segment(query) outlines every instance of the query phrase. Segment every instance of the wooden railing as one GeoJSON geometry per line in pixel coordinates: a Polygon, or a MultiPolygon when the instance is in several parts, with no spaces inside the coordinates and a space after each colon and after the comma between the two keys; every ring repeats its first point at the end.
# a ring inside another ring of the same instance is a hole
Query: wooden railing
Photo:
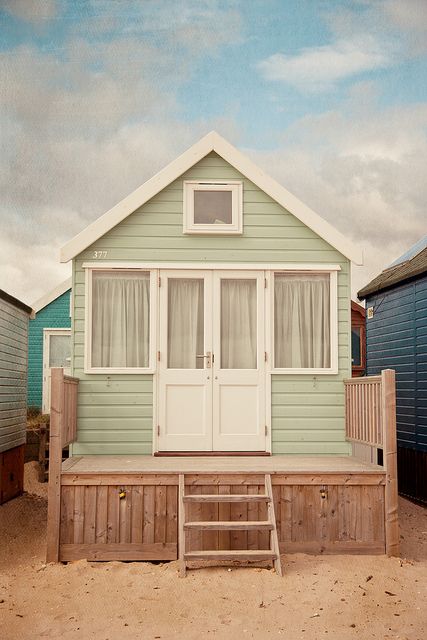
{"type": "Polygon", "coordinates": [[[353,378],[344,382],[345,386],[346,420],[346,437],[349,441],[361,443],[373,446],[383,446],[383,423],[382,416],[383,412],[382,401],[382,376],[370,376],[372,377],[353,378]]]}
{"type": "Polygon", "coordinates": [[[356,378],[344,381],[345,387],[346,422],[346,438],[355,445],[359,444],[383,449],[383,464],[386,476],[385,491],[385,514],[386,548],[387,554],[395,556],[399,554],[399,534],[397,510],[398,506],[397,465],[396,408],[395,371],[390,369],[382,371],[380,376],[356,378]]]}
{"type": "Polygon", "coordinates": [[[59,529],[60,507],[60,491],[62,456],[62,449],[76,439],[77,429],[77,398],[79,379],[64,375],[63,368],[53,368],[51,372],[51,401],[49,447],[49,473],[48,506],[47,549],[47,562],[57,562],[59,557],[59,529]]]}

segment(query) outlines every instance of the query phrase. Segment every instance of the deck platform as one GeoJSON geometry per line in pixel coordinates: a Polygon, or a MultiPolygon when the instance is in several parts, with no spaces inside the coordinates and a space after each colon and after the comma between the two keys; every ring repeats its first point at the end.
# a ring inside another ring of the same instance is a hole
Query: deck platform
{"type": "MultiPolygon", "coordinates": [[[[172,560],[178,557],[178,494],[179,474],[185,474],[185,494],[265,494],[265,474],[271,475],[280,553],[302,552],[315,553],[385,553],[385,505],[384,494],[386,479],[385,468],[349,457],[248,456],[217,457],[86,456],[70,458],[63,463],[59,476],[60,510],[58,533],[58,558],[63,561],[80,559],[97,560],[172,560]]],[[[237,527],[231,531],[199,530],[188,531],[189,553],[204,550],[268,550],[269,531],[242,531],[237,527]]],[[[206,501],[202,503],[188,502],[187,518],[193,522],[267,520],[266,506],[262,501],[218,502],[206,501]]]]}

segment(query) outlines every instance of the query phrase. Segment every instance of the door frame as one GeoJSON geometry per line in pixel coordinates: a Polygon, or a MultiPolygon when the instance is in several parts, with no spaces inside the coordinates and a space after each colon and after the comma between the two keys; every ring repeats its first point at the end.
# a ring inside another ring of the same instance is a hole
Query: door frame
{"type": "MultiPolygon", "coordinates": [[[[209,272],[218,272],[249,271],[263,274],[264,280],[264,342],[265,356],[264,379],[265,425],[266,429],[265,438],[265,447],[262,451],[270,455],[272,451],[271,406],[271,393],[270,346],[269,336],[270,318],[269,292],[270,280],[269,273],[273,267],[269,264],[223,264],[219,263],[173,264],[163,263],[157,265],[158,287],[163,286],[161,272],[166,271],[192,272],[196,271],[209,272]]],[[[159,359],[160,351],[158,351],[160,343],[160,295],[158,295],[156,302],[156,369],[153,375],[153,426],[152,455],[159,454],[159,421],[160,409],[159,378],[160,374],[159,359]]],[[[215,455],[213,450],[210,454],[215,455]]]]}
{"type": "Polygon", "coordinates": [[[64,328],[59,327],[57,328],[43,328],[43,350],[42,373],[42,413],[46,414],[50,413],[50,408],[48,405],[49,392],[48,385],[48,377],[47,373],[50,351],[50,336],[55,335],[67,335],[71,337],[71,328],[64,327],[64,328]]]}

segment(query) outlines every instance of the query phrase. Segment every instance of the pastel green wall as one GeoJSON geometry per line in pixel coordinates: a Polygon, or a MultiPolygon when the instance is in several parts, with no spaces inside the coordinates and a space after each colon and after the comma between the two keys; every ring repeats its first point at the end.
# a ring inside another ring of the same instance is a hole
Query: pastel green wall
{"type": "Polygon", "coordinates": [[[82,263],[93,259],[93,251],[107,251],[107,261],[136,261],[285,263],[290,262],[340,264],[341,269],[338,276],[339,375],[274,375],[272,382],[272,431],[273,453],[314,454],[349,454],[349,447],[344,434],[344,392],[342,380],[350,375],[350,265],[348,260],[217,155],[211,153],[81,254],[74,262],[73,274],[74,300],[74,374],[81,379],[78,412],[78,441],[73,447],[73,454],[150,454],[152,450],[152,375],[91,375],[83,373],[84,339],[84,273],[82,263]],[[244,231],[242,236],[217,237],[185,236],[182,232],[182,183],[184,179],[227,179],[244,180],[244,231]]]}

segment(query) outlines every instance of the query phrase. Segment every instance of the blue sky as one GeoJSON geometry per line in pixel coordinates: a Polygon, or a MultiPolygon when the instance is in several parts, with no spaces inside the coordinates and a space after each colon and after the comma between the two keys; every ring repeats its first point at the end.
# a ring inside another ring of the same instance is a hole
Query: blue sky
{"type": "Polygon", "coordinates": [[[423,0],[229,0],[175,0],[133,2],[126,0],[2,0],[0,11],[2,77],[5,90],[0,100],[2,150],[0,187],[4,195],[1,216],[5,227],[0,243],[1,287],[30,302],[69,274],[69,266],[57,265],[58,247],[212,128],[216,129],[315,210],[365,248],[365,266],[354,273],[355,291],[427,231],[425,170],[427,162],[427,2],[423,0]]]}

